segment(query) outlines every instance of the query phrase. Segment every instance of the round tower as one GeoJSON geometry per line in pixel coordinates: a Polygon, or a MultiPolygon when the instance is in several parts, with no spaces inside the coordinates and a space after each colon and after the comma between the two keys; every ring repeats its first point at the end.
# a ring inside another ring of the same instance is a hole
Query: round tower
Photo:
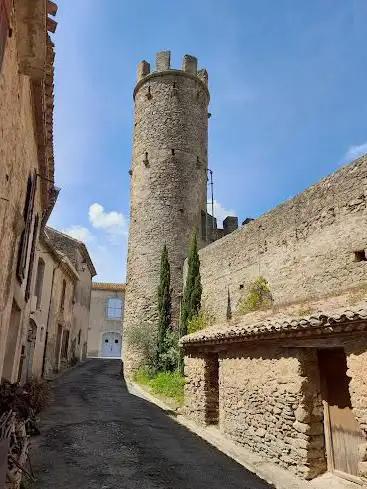
{"type": "Polygon", "coordinates": [[[125,336],[124,347],[124,367],[127,374],[141,363],[141,353],[130,345],[129,330],[148,324],[154,334],[157,327],[157,288],[159,283],[160,261],[163,245],[167,245],[171,269],[172,309],[173,326],[177,328],[183,281],[183,265],[188,252],[191,234],[196,230],[199,243],[205,241],[205,223],[207,196],[208,114],[209,95],[206,70],[197,71],[197,58],[188,55],[184,56],[182,70],[170,69],[170,51],[157,53],[156,62],[156,71],[150,72],[150,64],[143,60],[138,67],[138,80],[134,92],[135,109],[132,166],[130,171],[131,183],[130,219],[124,325],[125,336]]]}

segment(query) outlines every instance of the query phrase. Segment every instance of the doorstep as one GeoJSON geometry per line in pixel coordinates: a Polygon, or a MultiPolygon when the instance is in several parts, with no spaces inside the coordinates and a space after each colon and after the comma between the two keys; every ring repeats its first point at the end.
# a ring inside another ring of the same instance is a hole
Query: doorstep
{"type": "Polygon", "coordinates": [[[174,420],[209,443],[244,467],[248,470],[254,473],[277,489],[362,489],[362,486],[337,477],[330,473],[325,474],[316,478],[311,481],[304,481],[278,465],[267,460],[245,448],[238,445],[225,437],[215,426],[202,427],[184,416],[177,409],[172,415],[172,408],[160,399],[157,398],[137,384],[126,380],[127,388],[130,394],[144,399],[156,405],[166,412],[174,420]]]}

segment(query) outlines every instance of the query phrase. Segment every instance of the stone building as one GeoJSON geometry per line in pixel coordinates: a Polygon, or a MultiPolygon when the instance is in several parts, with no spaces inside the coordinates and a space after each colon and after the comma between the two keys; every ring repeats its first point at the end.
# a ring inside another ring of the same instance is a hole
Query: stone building
{"type": "MultiPolygon", "coordinates": [[[[205,69],[197,71],[197,58],[188,55],[184,55],[182,69],[172,69],[170,65],[170,51],[164,51],[157,54],[155,71],[151,72],[149,63],[142,61],[138,67],[138,80],[134,92],[135,112],[132,166],[130,171],[131,179],[131,198],[126,299],[124,330],[128,336],[128,330],[147,324],[156,332],[157,310],[157,291],[159,276],[160,259],[164,244],[167,245],[171,267],[172,305],[173,324],[177,326],[182,288],[182,271],[184,261],[188,253],[190,238],[193,232],[197,232],[201,246],[213,240],[216,235],[216,222],[207,213],[208,145],[208,107],[209,101],[208,76],[205,69]]],[[[139,351],[124,341],[124,366],[126,374],[138,366],[141,359],[139,351]]],[[[228,222],[228,227],[223,233],[233,229],[233,223],[228,222]]]]}
{"type": "Polygon", "coordinates": [[[311,479],[329,470],[340,476],[367,486],[367,253],[367,156],[364,156],[257,219],[249,221],[242,228],[200,250],[203,304],[216,318],[216,325],[182,338],[185,351],[185,413],[199,423],[216,425],[225,436],[273,461],[303,478],[311,479]],[[258,302],[254,301],[254,293],[258,293],[258,302]]]}
{"type": "Polygon", "coordinates": [[[31,2],[27,0],[1,0],[0,6],[0,232],[0,378],[15,380],[22,375],[21,358],[29,329],[31,308],[30,300],[35,278],[36,247],[39,235],[53,206],[57,192],[54,185],[53,128],[53,102],[54,47],[49,34],[55,31],[56,23],[51,16],[56,15],[57,7],[52,1],[38,0],[31,2]]]}
{"type": "Polygon", "coordinates": [[[46,232],[48,238],[54,248],[68,259],[78,274],[78,280],[76,281],[72,297],[73,307],[72,321],[70,325],[70,350],[68,355],[76,359],[76,361],[85,359],[87,355],[88,332],[91,302],[92,282],[92,278],[96,275],[96,271],[87,249],[84,243],[54,229],[47,227],[46,232]]]}
{"type": "Polygon", "coordinates": [[[101,283],[93,282],[92,287],[91,304],[91,308],[88,337],[88,357],[121,358],[121,353],[123,326],[123,318],[125,291],[125,284],[121,283],[101,283]]]}
{"type": "Polygon", "coordinates": [[[27,363],[23,380],[27,380],[31,376],[37,378],[43,377],[50,378],[64,366],[69,365],[74,359],[81,358],[80,352],[81,348],[80,334],[74,329],[74,306],[76,285],[80,278],[78,272],[67,257],[53,246],[46,232],[41,235],[39,245],[36,278],[31,304],[31,319],[32,325],[26,346],[30,353],[25,355],[27,363]],[[71,348],[74,341],[75,347],[71,348]]]}

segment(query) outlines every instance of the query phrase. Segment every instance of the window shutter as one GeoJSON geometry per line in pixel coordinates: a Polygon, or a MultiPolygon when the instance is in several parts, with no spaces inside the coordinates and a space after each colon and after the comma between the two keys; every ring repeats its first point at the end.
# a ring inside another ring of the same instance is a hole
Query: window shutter
{"type": "Polygon", "coordinates": [[[9,34],[9,22],[10,8],[11,8],[9,0],[0,0],[0,70],[1,72],[2,62],[4,57],[6,41],[9,34]]]}
{"type": "Polygon", "coordinates": [[[25,227],[21,237],[19,251],[17,271],[17,275],[18,279],[22,282],[25,277],[25,273],[27,262],[28,249],[30,232],[32,221],[36,188],[36,178],[37,180],[36,172],[34,172],[34,175],[29,177],[28,181],[26,198],[24,210],[24,214],[25,227]]]}
{"type": "Polygon", "coordinates": [[[35,253],[35,249],[38,236],[38,231],[39,219],[38,215],[37,215],[34,222],[33,233],[31,249],[28,271],[27,281],[25,293],[25,300],[28,301],[30,296],[30,292],[33,272],[35,253]]]}

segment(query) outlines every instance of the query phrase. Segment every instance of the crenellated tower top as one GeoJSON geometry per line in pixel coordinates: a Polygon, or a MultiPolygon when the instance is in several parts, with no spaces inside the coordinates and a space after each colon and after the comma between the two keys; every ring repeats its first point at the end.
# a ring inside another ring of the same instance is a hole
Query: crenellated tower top
{"type": "Polygon", "coordinates": [[[208,83],[208,74],[206,69],[202,69],[198,70],[198,61],[196,57],[187,54],[183,56],[182,65],[182,69],[175,69],[171,68],[171,51],[161,51],[156,54],[156,67],[155,71],[151,71],[150,63],[144,60],[139,63],[137,71],[137,85],[134,92],[135,97],[136,92],[145,81],[155,76],[159,76],[164,73],[179,74],[185,75],[192,77],[199,78],[207,89],[208,83]]]}

